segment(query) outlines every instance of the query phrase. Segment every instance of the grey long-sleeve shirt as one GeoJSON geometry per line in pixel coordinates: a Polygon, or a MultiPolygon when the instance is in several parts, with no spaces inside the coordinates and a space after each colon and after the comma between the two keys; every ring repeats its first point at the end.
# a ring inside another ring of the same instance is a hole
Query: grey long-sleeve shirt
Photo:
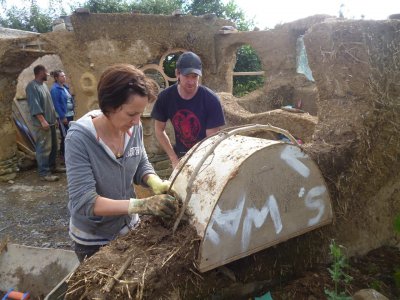
{"type": "Polygon", "coordinates": [[[90,245],[99,244],[106,244],[117,236],[121,229],[130,224],[132,217],[127,215],[123,216],[113,216],[103,217],[94,215],[93,211],[95,199],[98,195],[113,199],[128,199],[136,196],[132,184],[144,184],[141,179],[147,174],[155,173],[147,157],[143,142],[143,134],[141,124],[132,127],[125,137],[124,156],[118,160],[110,149],[98,138],[91,116],[99,115],[99,110],[88,113],[76,122],[71,122],[65,141],[65,159],[67,170],[69,201],[68,207],[71,213],[70,226],[70,237],[78,243],[90,245]]]}

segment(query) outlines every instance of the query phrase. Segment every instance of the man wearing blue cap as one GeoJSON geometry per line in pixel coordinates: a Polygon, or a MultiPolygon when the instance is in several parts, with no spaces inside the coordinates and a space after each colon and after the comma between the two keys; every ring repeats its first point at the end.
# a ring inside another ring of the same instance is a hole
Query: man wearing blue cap
{"type": "Polygon", "coordinates": [[[199,84],[199,80],[202,75],[202,63],[198,55],[192,52],[185,52],[179,58],[177,62],[175,73],[178,80],[176,84],[166,89],[160,93],[152,111],[151,115],[155,120],[155,133],[157,139],[171,161],[173,168],[178,164],[179,158],[186,154],[186,152],[200,140],[219,131],[221,126],[225,125],[225,120],[221,104],[217,95],[212,91],[206,87],[199,84]],[[176,145],[173,147],[165,131],[167,119],[171,120],[175,133],[176,145]]]}

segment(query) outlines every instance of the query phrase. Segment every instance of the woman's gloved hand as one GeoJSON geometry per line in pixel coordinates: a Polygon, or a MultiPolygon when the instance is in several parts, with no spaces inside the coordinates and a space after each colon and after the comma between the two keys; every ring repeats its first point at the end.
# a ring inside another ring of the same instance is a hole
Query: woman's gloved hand
{"type": "Polygon", "coordinates": [[[156,215],[165,218],[170,218],[175,214],[177,202],[173,196],[165,194],[157,195],[146,198],[141,199],[131,198],[129,203],[128,210],[128,214],[132,215],[133,214],[156,215]]]}
{"type": "Polygon", "coordinates": [[[150,174],[147,178],[147,184],[152,190],[155,195],[164,194],[168,191],[171,184],[171,182],[167,180],[162,180],[161,178],[154,174],[150,174]]]}

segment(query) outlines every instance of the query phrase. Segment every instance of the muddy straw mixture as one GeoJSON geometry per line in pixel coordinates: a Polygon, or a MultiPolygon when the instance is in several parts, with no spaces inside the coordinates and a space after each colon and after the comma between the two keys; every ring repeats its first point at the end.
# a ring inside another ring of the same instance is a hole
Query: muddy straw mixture
{"type": "MultiPolygon", "coordinates": [[[[174,293],[184,295],[192,291],[181,290],[189,280],[193,281],[192,275],[197,273],[194,263],[199,242],[194,228],[186,224],[179,227],[174,236],[159,219],[152,217],[143,218],[137,229],[132,231],[127,235],[111,242],[108,246],[103,247],[98,253],[84,262],[68,282],[69,287],[66,299],[90,299],[94,298],[105,299],[140,299],[144,297],[154,299],[170,299],[174,293]],[[123,267],[127,267],[117,280],[113,279],[123,267]]],[[[195,282],[191,283],[196,286],[195,282]]]]}

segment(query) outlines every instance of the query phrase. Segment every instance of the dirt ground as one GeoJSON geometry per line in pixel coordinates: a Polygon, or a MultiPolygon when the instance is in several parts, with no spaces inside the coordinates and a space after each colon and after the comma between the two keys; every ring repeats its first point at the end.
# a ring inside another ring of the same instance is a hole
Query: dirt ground
{"type": "MultiPolygon", "coordinates": [[[[39,180],[35,170],[20,172],[12,183],[0,183],[0,204],[2,208],[0,214],[0,236],[2,240],[8,236],[10,242],[32,246],[56,248],[71,249],[71,242],[68,235],[68,217],[66,183],[65,173],[60,175],[60,181],[52,183],[43,182],[39,180]]],[[[349,262],[350,267],[346,272],[354,278],[345,288],[349,295],[360,289],[373,288],[379,291],[390,299],[400,299],[399,276],[394,276],[400,269],[400,252],[398,248],[388,247],[383,247],[372,251],[365,256],[352,258],[349,262]]],[[[324,289],[334,290],[334,286],[327,269],[328,265],[321,265],[281,282],[268,283],[258,287],[258,292],[254,294],[244,293],[245,285],[237,289],[236,295],[243,294],[236,299],[247,299],[252,296],[259,296],[270,290],[273,299],[325,299],[324,289]]],[[[122,240],[116,244],[121,251],[126,242],[122,240]]],[[[182,270],[182,275],[193,274],[194,270],[182,270]]],[[[214,289],[213,293],[214,297],[220,293],[214,289]]],[[[216,273],[215,278],[221,278],[221,273],[216,273]]],[[[165,264],[164,270],[168,270],[169,266],[165,264]]],[[[118,284],[113,288],[118,291],[118,284]]],[[[164,249],[168,258],[168,251],[164,249]]],[[[165,233],[161,232],[164,239],[165,233]]]]}
{"type": "Polygon", "coordinates": [[[68,231],[69,213],[67,207],[66,178],[66,174],[59,174],[60,178],[58,182],[51,183],[40,181],[35,169],[18,173],[18,175],[12,183],[6,183],[0,182],[0,239],[9,238],[9,242],[26,245],[40,247],[71,249],[71,241],[68,235],[68,231]]]}

